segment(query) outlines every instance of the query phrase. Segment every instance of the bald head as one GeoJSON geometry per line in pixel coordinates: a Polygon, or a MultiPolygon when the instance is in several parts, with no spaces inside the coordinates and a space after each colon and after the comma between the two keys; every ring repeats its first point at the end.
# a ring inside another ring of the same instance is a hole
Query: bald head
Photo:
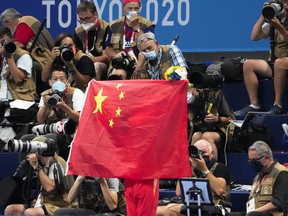
{"type": "Polygon", "coordinates": [[[202,139],[198,140],[198,141],[194,143],[194,145],[199,151],[203,152],[203,154],[208,156],[209,154],[210,158],[213,154],[213,151],[211,145],[209,141],[202,139]]]}

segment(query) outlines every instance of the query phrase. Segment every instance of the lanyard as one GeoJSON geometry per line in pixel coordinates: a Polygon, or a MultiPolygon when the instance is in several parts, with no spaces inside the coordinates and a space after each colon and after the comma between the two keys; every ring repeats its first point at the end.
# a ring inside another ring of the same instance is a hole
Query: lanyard
{"type": "Polygon", "coordinates": [[[89,38],[88,37],[88,32],[86,32],[85,43],[85,48],[86,54],[94,49],[96,38],[99,26],[100,26],[100,23],[98,19],[97,19],[95,24],[96,28],[95,29],[93,41],[93,45],[91,49],[89,51],[88,42],[89,38]]]}
{"type": "MultiPolygon", "coordinates": [[[[126,40],[126,23],[124,20],[123,29],[123,50],[125,50],[125,46],[126,42],[125,44],[126,40]]],[[[136,32],[132,31],[132,35],[130,41],[130,45],[131,47],[131,43],[134,41],[135,33],[136,32]]]]}

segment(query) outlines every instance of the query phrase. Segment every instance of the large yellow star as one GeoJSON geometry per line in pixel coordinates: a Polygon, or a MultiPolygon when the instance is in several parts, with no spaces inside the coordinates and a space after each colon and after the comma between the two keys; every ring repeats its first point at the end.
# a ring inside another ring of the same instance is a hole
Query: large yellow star
{"type": "Polygon", "coordinates": [[[98,109],[99,111],[102,115],[102,105],[103,101],[109,96],[102,96],[103,88],[103,86],[98,93],[97,96],[94,97],[95,100],[97,104],[96,109],[92,112],[94,113],[98,112],[98,109]]]}
{"type": "Polygon", "coordinates": [[[122,110],[121,110],[119,106],[118,109],[116,111],[116,116],[120,116],[122,110]]]}
{"type": "Polygon", "coordinates": [[[109,119],[109,125],[112,129],[114,124],[113,118],[111,119],[109,119]]]}
{"type": "Polygon", "coordinates": [[[120,100],[124,98],[124,94],[126,93],[121,91],[120,95],[119,93],[119,98],[120,100]]]}

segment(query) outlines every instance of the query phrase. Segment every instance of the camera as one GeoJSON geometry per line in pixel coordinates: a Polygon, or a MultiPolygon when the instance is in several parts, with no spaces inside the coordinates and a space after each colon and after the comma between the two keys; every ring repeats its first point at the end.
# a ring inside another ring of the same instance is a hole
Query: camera
{"type": "Polygon", "coordinates": [[[264,7],[262,11],[262,16],[263,14],[264,18],[269,19],[269,20],[276,16],[280,16],[281,14],[283,9],[283,5],[282,1],[276,1],[278,0],[270,2],[268,6],[264,7]]]}
{"type": "Polygon", "coordinates": [[[125,56],[122,57],[124,58],[117,58],[113,59],[111,63],[113,68],[118,69],[122,69],[128,72],[129,72],[133,71],[135,64],[136,66],[136,61],[133,57],[132,59],[128,54],[125,56]]]}
{"type": "Polygon", "coordinates": [[[11,152],[20,152],[24,153],[33,152],[40,152],[42,156],[47,157],[54,156],[55,153],[57,149],[57,145],[55,141],[52,139],[48,139],[48,138],[44,141],[46,142],[34,141],[25,141],[13,139],[8,141],[8,151],[11,152]]]}
{"type": "Polygon", "coordinates": [[[193,145],[189,145],[189,153],[190,157],[195,158],[201,159],[200,158],[200,153],[198,149],[193,145]]]}
{"type": "Polygon", "coordinates": [[[60,53],[61,56],[63,60],[67,61],[71,61],[73,59],[74,55],[71,45],[65,44],[63,44],[63,45],[59,47],[60,53]]]}
{"type": "Polygon", "coordinates": [[[15,52],[16,51],[16,47],[15,43],[11,42],[7,40],[2,40],[1,43],[4,48],[6,52],[11,54],[15,52]]]}
{"type": "Polygon", "coordinates": [[[50,95],[50,97],[47,102],[50,106],[55,106],[60,99],[62,98],[63,94],[63,93],[57,90],[54,90],[50,95]]]}
{"type": "Polygon", "coordinates": [[[194,72],[190,74],[188,78],[190,83],[192,83],[194,87],[201,89],[209,88],[210,89],[220,89],[224,81],[224,76],[218,73],[210,74],[209,75],[202,73],[198,72],[194,72]]]}
{"type": "Polygon", "coordinates": [[[31,129],[34,134],[43,135],[48,133],[52,133],[61,134],[71,135],[75,132],[76,128],[76,124],[73,120],[69,119],[65,119],[55,123],[47,124],[43,124],[37,125],[33,127],[31,129]]]}

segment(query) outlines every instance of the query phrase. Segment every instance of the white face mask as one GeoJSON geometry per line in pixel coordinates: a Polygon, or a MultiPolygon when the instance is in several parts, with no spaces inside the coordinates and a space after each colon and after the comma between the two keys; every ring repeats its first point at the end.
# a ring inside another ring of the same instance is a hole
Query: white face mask
{"type": "Polygon", "coordinates": [[[127,19],[130,20],[132,15],[137,14],[139,13],[135,11],[129,11],[127,15],[126,16],[127,19]]]}
{"type": "Polygon", "coordinates": [[[85,31],[87,32],[91,30],[94,26],[96,24],[92,23],[84,23],[86,24],[83,23],[81,24],[85,31]]]}

